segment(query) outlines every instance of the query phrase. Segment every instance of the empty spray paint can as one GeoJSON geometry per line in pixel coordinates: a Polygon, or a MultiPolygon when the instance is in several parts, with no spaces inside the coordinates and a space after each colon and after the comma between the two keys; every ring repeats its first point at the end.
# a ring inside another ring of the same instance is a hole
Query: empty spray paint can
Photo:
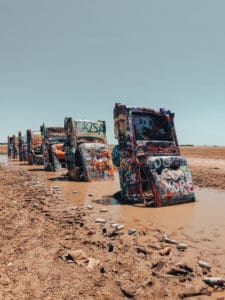
{"type": "Polygon", "coordinates": [[[102,218],[96,218],[95,221],[95,223],[106,223],[106,219],[102,218]]]}
{"type": "Polygon", "coordinates": [[[211,267],[209,263],[204,261],[199,261],[198,263],[200,267],[208,269],[208,270],[212,268],[211,267]]]}
{"type": "Polygon", "coordinates": [[[178,243],[176,246],[177,249],[179,250],[183,250],[187,249],[187,244],[183,243],[178,243]]]}
{"type": "Polygon", "coordinates": [[[203,279],[205,283],[212,285],[223,285],[225,283],[225,279],[224,279],[220,277],[206,277],[203,279]]]}
{"type": "Polygon", "coordinates": [[[132,235],[132,234],[136,233],[136,229],[135,228],[131,228],[130,230],[129,228],[128,235],[132,235]]]}
{"type": "Polygon", "coordinates": [[[120,230],[124,228],[126,226],[122,225],[118,225],[117,227],[116,225],[116,230],[120,230]]]}
{"type": "Polygon", "coordinates": [[[100,212],[108,212],[108,209],[106,208],[102,208],[101,207],[100,212]]]}
{"type": "Polygon", "coordinates": [[[162,240],[167,243],[172,244],[177,244],[177,242],[175,240],[167,238],[168,237],[163,237],[163,239],[162,240]]]}

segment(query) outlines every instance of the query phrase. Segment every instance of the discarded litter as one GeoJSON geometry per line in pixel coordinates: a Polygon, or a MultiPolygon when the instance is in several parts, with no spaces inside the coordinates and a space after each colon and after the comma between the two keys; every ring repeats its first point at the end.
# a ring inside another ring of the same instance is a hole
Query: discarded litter
{"type": "Polygon", "coordinates": [[[86,256],[86,255],[83,251],[79,249],[79,250],[72,251],[68,253],[65,253],[62,257],[62,259],[68,262],[76,263],[84,267],[88,270],[93,270],[100,262],[99,260],[95,259],[90,257],[90,258],[86,256]]]}
{"type": "Polygon", "coordinates": [[[178,243],[176,246],[177,249],[179,250],[183,250],[187,249],[187,244],[183,243],[178,243]]]}
{"type": "Polygon", "coordinates": [[[198,263],[200,267],[205,268],[209,270],[211,269],[211,267],[209,263],[204,261],[199,261],[198,263]]]}
{"type": "Polygon", "coordinates": [[[72,206],[71,209],[73,210],[77,210],[78,207],[76,206],[72,206]]]}
{"type": "Polygon", "coordinates": [[[128,235],[132,235],[132,234],[136,233],[136,229],[135,228],[131,228],[130,230],[129,228],[128,235]]]}
{"type": "Polygon", "coordinates": [[[95,221],[95,223],[106,223],[106,219],[102,218],[96,218],[95,221]]]}
{"type": "Polygon", "coordinates": [[[170,247],[167,247],[163,248],[163,249],[159,251],[159,253],[161,256],[168,255],[170,254],[171,248],[170,247]]]}
{"type": "Polygon", "coordinates": [[[78,194],[78,191],[73,191],[74,196],[76,194],[78,194]]]}
{"type": "Polygon", "coordinates": [[[112,227],[116,228],[116,227],[120,225],[117,223],[112,223],[111,226],[112,227]]]}
{"type": "Polygon", "coordinates": [[[108,252],[112,252],[114,248],[112,244],[109,244],[108,251],[108,252]]]}
{"type": "Polygon", "coordinates": [[[102,229],[102,234],[106,234],[107,233],[107,229],[105,228],[102,229]]]}
{"type": "Polygon", "coordinates": [[[163,236],[162,241],[170,244],[176,244],[178,243],[174,240],[166,237],[164,237],[163,236]]]}
{"type": "Polygon", "coordinates": [[[54,186],[56,187],[51,187],[50,190],[53,191],[61,191],[60,187],[54,186]]]}
{"type": "Polygon", "coordinates": [[[89,210],[93,210],[93,206],[91,205],[87,205],[87,207],[89,210]]]}
{"type": "Polygon", "coordinates": [[[120,230],[124,228],[126,226],[122,225],[118,225],[116,228],[116,230],[120,230]]]}
{"type": "Polygon", "coordinates": [[[89,231],[88,231],[87,235],[90,236],[96,233],[94,232],[96,231],[91,230],[89,231]]]}
{"type": "Polygon", "coordinates": [[[224,279],[220,277],[205,277],[203,280],[204,282],[210,285],[224,285],[225,281],[225,279],[224,279]]]}
{"type": "Polygon", "coordinates": [[[101,207],[100,212],[108,212],[108,209],[106,208],[102,208],[101,207]]]}

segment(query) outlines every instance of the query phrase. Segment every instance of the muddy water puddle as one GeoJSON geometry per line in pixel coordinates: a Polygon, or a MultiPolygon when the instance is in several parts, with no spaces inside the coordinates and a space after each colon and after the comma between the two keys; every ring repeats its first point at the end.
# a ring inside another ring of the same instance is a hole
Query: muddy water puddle
{"type": "Polygon", "coordinates": [[[216,228],[223,230],[225,229],[225,220],[224,216],[225,212],[225,192],[211,189],[203,189],[195,188],[195,192],[197,200],[196,202],[158,208],[146,207],[142,205],[121,205],[114,195],[118,193],[120,189],[118,175],[116,172],[115,181],[97,182],[76,182],[68,181],[63,172],[57,176],[51,174],[53,173],[48,172],[48,187],[58,186],[62,189],[63,197],[65,197],[75,205],[83,205],[92,204],[97,206],[106,205],[115,216],[116,221],[132,224],[137,224],[145,226],[156,224],[159,225],[166,230],[172,231],[182,227],[190,230],[196,232],[209,229],[210,232],[215,232],[216,228]]]}
{"type": "Polygon", "coordinates": [[[223,233],[225,229],[225,192],[212,189],[200,189],[195,186],[195,192],[197,200],[196,202],[158,208],[146,207],[142,205],[124,205],[120,204],[115,196],[120,190],[118,173],[115,173],[115,181],[95,182],[79,182],[69,181],[66,175],[66,168],[56,172],[47,172],[43,171],[43,166],[27,166],[20,164],[21,167],[34,172],[39,180],[43,182],[45,186],[48,190],[58,187],[65,202],[78,206],[85,206],[92,204],[96,213],[98,213],[100,208],[107,207],[108,211],[105,215],[106,218],[112,219],[116,222],[123,224],[127,227],[134,227],[138,230],[145,228],[152,230],[158,228],[166,234],[181,237],[183,242],[190,241],[203,245],[206,249],[209,248],[217,255],[223,255],[225,263],[225,237],[223,233]]]}

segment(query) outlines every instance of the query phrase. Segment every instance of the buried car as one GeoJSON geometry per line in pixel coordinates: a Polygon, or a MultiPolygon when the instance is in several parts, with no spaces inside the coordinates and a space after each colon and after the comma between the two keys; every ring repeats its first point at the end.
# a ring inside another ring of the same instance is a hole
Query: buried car
{"type": "Polygon", "coordinates": [[[38,164],[43,164],[43,160],[42,147],[41,148],[42,141],[41,132],[39,131],[32,131],[31,129],[27,129],[27,160],[29,165],[38,164]]]}
{"type": "Polygon", "coordinates": [[[64,131],[64,127],[47,127],[46,128],[44,124],[41,126],[42,140],[42,148],[43,154],[44,168],[45,170],[54,171],[58,170],[62,167],[65,167],[65,157],[64,144],[66,140],[66,136],[64,131]]]}
{"type": "Polygon", "coordinates": [[[8,157],[11,158],[15,159],[17,158],[18,150],[18,140],[16,136],[17,135],[12,135],[14,136],[8,136],[8,157]]]}
{"type": "Polygon", "coordinates": [[[106,139],[106,130],[105,121],[95,121],[97,122],[82,120],[74,120],[70,118],[65,118],[64,123],[67,139],[65,146],[66,158],[66,163],[68,170],[68,174],[71,179],[79,181],[80,180],[86,181],[97,180],[107,180],[114,179],[114,170],[106,139]]]}
{"type": "Polygon", "coordinates": [[[18,133],[18,144],[19,160],[22,161],[27,161],[27,144],[25,139],[20,130],[18,133]]]}
{"type": "Polygon", "coordinates": [[[112,155],[114,164],[119,168],[119,172],[121,189],[121,196],[123,200],[131,203],[140,202],[158,207],[172,204],[176,204],[195,201],[195,196],[191,174],[186,159],[180,156],[180,152],[174,124],[174,114],[168,110],[162,109],[158,111],[151,109],[140,107],[128,107],[116,102],[114,109],[114,126],[115,136],[118,141],[118,145],[114,147],[112,155]]]}

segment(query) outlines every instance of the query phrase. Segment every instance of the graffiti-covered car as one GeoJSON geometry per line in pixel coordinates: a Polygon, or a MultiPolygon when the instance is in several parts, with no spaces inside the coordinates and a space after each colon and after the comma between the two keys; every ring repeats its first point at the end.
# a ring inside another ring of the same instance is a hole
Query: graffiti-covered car
{"type": "Polygon", "coordinates": [[[181,157],[174,124],[174,114],[168,110],[162,109],[158,111],[151,109],[140,107],[128,107],[116,102],[114,109],[114,128],[115,136],[118,141],[118,145],[113,148],[113,163],[119,168],[119,172],[121,189],[121,198],[131,203],[140,202],[158,207],[161,206],[195,201],[194,189],[191,175],[186,159],[181,157]]]}
{"type": "Polygon", "coordinates": [[[23,136],[22,135],[21,131],[19,131],[18,134],[18,144],[19,160],[22,161],[27,161],[28,157],[27,144],[25,137],[23,136]]]}
{"type": "Polygon", "coordinates": [[[18,154],[18,140],[16,136],[17,135],[12,135],[14,136],[8,136],[8,157],[11,158],[16,159],[18,154]]]}
{"type": "Polygon", "coordinates": [[[42,141],[41,132],[39,131],[32,131],[31,129],[27,129],[27,160],[29,165],[38,164],[43,164],[43,160],[42,147],[41,148],[42,141]]]}
{"type": "Polygon", "coordinates": [[[58,170],[62,167],[65,167],[65,157],[64,144],[66,140],[66,136],[64,131],[64,127],[47,127],[46,128],[44,124],[41,126],[42,140],[42,147],[44,164],[44,168],[45,170],[54,171],[58,170]]]}
{"type": "Polygon", "coordinates": [[[66,163],[68,171],[69,177],[73,180],[82,181],[101,180],[109,180],[114,179],[114,171],[110,153],[107,145],[106,136],[106,130],[105,121],[98,121],[74,120],[71,118],[65,118],[64,123],[67,139],[65,146],[66,158],[66,163]]]}

